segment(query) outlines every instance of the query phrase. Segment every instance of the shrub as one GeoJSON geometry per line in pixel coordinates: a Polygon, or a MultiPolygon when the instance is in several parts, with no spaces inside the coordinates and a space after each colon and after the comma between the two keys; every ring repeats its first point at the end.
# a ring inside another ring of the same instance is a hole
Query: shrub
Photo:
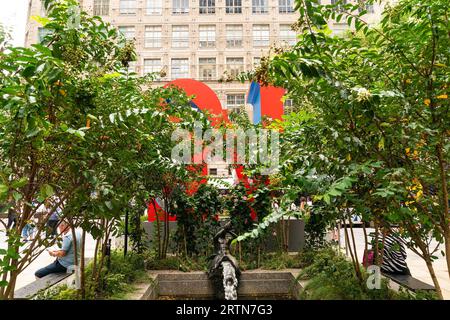
{"type": "Polygon", "coordinates": [[[356,276],[352,263],[343,256],[337,253],[332,248],[326,248],[316,252],[312,263],[303,270],[298,278],[309,280],[305,287],[301,293],[301,298],[309,300],[382,300],[400,299],[402,297],[389,288],[387,279],[382,279],[380,289],[372,290],[368,289],[366,285],[368,274],[363,271],[363,281],[360,282],[356,276]]]}
{"type": "Polygon", "coordinates": [[[33,299],[34,300],[76,300],[78,299],[78,295],[77,290],[73,288],[69,288],[66,284],[58,286],[54,286],[46,290],[43,290],[38,293],[33,299]]]}

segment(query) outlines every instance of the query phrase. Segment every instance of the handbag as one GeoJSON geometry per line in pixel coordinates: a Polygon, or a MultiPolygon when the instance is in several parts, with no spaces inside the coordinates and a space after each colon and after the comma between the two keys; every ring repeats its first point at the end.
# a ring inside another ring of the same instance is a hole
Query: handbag
{"type": "Polygon", "coordinates": [[[364,251],[363,260],[363,265],[366,269],[369,266],[374,264],[374,250],[369,249],[364,251]]]}

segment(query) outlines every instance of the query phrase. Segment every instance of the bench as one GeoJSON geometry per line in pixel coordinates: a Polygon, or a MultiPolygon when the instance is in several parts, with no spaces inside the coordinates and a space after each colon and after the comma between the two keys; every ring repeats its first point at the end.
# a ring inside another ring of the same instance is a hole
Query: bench
{"type": "Polygon", "coordinates": [[[39,291],[44,290],[57,284],[61,282],[66,279],[72,275],[72,273],[54,273],[38,279],[31,283],[15,291],[14,298],[19,300],[30,299],[37,295],[39,291]]]}
{"type": "MultiPolygon", "coordinates": [[[[42,278],[38,279],[27,285],[15,291],[14,295],[14,299],[22,300],[26,299],[30,299],[37,295],[41,291],[57,285],[59,284],[73,275],[74,275],[74,272],[70,272],[68,273],[56,273],[50,274],[42,278]]],[[[88,257],[84,259],[86,266],[91,262],[93,258],[88,257]]]]}
{"type": "Polygon", "coordinates": [[[428,291],[434,291],[435,287],[415,278],[410,275],[392,274],[381,273],[385,276],[385,277],[402,286],[414,292],[421,290],[428,291]]]}

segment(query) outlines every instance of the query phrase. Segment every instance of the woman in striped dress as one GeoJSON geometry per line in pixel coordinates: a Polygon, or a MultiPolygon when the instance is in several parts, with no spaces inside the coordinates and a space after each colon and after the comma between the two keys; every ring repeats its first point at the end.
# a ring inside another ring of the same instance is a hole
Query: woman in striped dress
{"type": "MultiPolygon", "coordinates": [[[[382,246],[383,242],[382,234],[378,236],[380,246],[378,246],[383,248],[383,257],[381,267],[382,272],[386,273],[395,274],[411,275],[409,268],[407,267],[406,260],[407,256],[403,240],[397,235],[393,233],[389,233],[385,235],[384,242],[384,246],[382,246]]],[[[374,237],[373,232],[370,236],[374,237]]]]}

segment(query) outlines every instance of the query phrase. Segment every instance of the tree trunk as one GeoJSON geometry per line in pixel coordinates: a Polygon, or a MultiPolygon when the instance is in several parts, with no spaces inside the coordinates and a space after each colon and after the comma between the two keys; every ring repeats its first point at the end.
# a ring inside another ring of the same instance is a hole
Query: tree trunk
{"type": "Polygon", "coordinates": [[[92,279],[94,279],[96,272],[97,267],[98,251],[99,247],[100,239],[97,239],[94,251],[93,263],[92,274],[92,279]]]}
{"type": "Polygon", "coordinates": [[[368,263],[368,239],[367,232],[366,228],[365,221],[362,221],[363,225],[362,224],[363,228],[364,238],[365,243],[364,245],[365,249],[364,250],[364,254],[363,261],[367,261],[368,263]]]}
{"type": "Polygon", "coordinates": [[[447,265],[447,269],[449,278],[450,280],[450,235],[448,234],[447,233],[445,240],[445,252],[447,265]]]}
{"type": "Polygon", "coordinates": [[[345,224],[345,219],[344,221],[344,230],[346,242],[346,249],[348,246],[348,251],[350,254],[350,256],[352,261],[353,267],[354,265],[355,272],[357,272],[356,269],[355,257],[354,257],[352,249],[350,245],[349,237],[346,222],[345,224]]]}
{"type": "Polygon", "coordinates": [[[447,266],[448,274],[450,279],[450,214],[449,201],[447,175],[446,165],[442,149],[443,149],[442,143],[436,146],[437,151],[437,155],[438,159],[442,193],[443,211],[441,220],[441,224],[443,228],[444,232],[445,244],[445,251],[447,266]]]}
{"type": "Polygon", "coordinates": [[[358,266],[358,273],[360,273],[359,266],[359,260],[357,252],[356,244],[355,239],[353,228],[353,225],[351,220],[351,216],[350,215],[349,220],[350,230],[352,238],[352,243],[354,251],[355,257],[356,262],[358,266]]]}
{"type": "Polygon", "coordinates": [[[154,198],[152,201],[152,205],[153,205],[156,217],[156,231],[157,235],[158,251],[158,256],[161,260],[162,256],[161,239],[161,231],[160,226],[159,215],[155,204],[156,200],[154,198]]]}
{"type": "Polygon", "coordinates": [[[374,221],[375,227],[375,250],[374,254],[375,258],[375,263],[377,266],[381,266],[381,263],[379,249],[379,226],[377,221],[376,220],[374,221]]]}
{"type": "Polygon", "coordinates": [[[84,301],[86,298],[86,288],[85,283],[86,285],[85,278],[85,247],[86,231],[84,230],[83,229],[81,241],[80,260],[80,275],[81,297],[84,301]]]}
{"type": "MultiPolygon", "coordinates": [[[[9,272],[10,276],[8,280],[8,284],[4,291],[3,296],[2,298],[7,299],[12,299],[14,298],[14,294],[16,283],[17,278],[21,271],[22,270],[18,270],[19,263],[19,259],[10,259],[9,264],[9,265],[14,269],[9,272]]],[[[8,250],[13,250],[14,252],[18,252],[20,251],[20,247],[18,246],[16,241],[11,244],[12,243],[8,243],[8,250]]]]}
{"type": "Polygon", "coordinates": [[[437,294],[440,299],[442,300],[444,299],[443,296],[441,288],[437,278],[431,261],[428,256],[425,259],[426,264],[433,282],[437,294]]]}

